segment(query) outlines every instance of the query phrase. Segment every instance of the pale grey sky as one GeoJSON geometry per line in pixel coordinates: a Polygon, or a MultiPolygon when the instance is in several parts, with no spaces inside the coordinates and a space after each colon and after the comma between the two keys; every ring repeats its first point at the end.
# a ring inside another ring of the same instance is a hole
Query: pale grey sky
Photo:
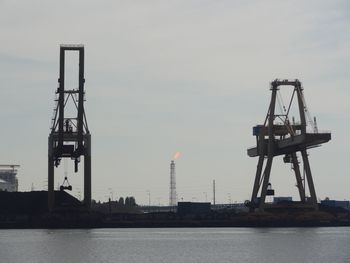
{"type": "MultiPolygon", "coordinates": [[[[92,137],[93,171],[93,198],[105,200],[112,190],[114,197],[134,195],[139,203],[148,203],[147,190],[151,192],[152,203],[168,204],[170,159],[177,150],[184,154],[177,162],[177,191],[180,199],[202,201],[212,198],[211,180],[216,179],[218,202],[241,201],[250,198],[257,160],[246,155],[246,148],[253,146],[256,140],[252,135],[252,127],[264,120],[270,97],[269,82],[276,78],[299,78],[304,84],[306,98],[310,111],[317,117],[319,129],[332,130],[332,141],[320,148],[310,150],[310,159],[318,198],[349,199],[348,136],[350,132],[349,118],[350,78],[350,4],[346,1],[176,1],[1,1],[0,2],[0,115],[2,135],[0,139],[0,163],[20,163],[19,181],[21,190],[30,190],[32,182],[36,189],[44,189],[47,176],[47,138],[54,103],[53,99],[58,77],[59,43],[81,43],[85,45],[86,59],[86,112],[92,137]]],[[[271,180],[277,195],[298,197],[292,172],[279,158],[274,164],[271,180]]],[[[80,175],[74,175],[69,162],[69,177],[76,196],[82,188],[80,175]]],[[[56,173],[58,182],[63,181],[63,168],[56,173]]],[[[77,64],[72,56],[70,67],[74,69],[77,64]]]]}

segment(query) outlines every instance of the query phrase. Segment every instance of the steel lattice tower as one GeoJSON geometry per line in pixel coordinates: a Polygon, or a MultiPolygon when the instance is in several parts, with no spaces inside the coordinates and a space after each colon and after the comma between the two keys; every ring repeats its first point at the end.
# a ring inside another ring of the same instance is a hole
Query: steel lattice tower
{"type": "MultiPolygon", "coordinates": [[[[83,155],[84,159],[84,198],[83,203],[86,208],[90,210],[91,202],[91,138],[86,119],[84,107],[85,96],[84,85],[85,81],[84,76],[84,45],[60,45],[60,60],[59,85],[56,93],[57,97],[56,102],[57,104],[54,110],[54,116],[52,120],[52,125],[50,134],[48,140],[48,203],[50,212],[55,208],[54,191],[54,173],[55,167],[58,167],[62,158],[71,158],[74,162],[75,172],[78,172],[78,165],[83,155]],[[69,90],[65,89],[65,53],[68,51],[74,51],[79,52],[79,84],[78,89],[73,89],[69,90]],[[76,117],[69,117],[65,116],[65,107],[69,101],[73,101],[76,111],[76,117]]],[[[71,189],[71,187],[63,189],[71,189]]]]}
{"type": "Polygon", "coordinates": [[[177,205],[176,190],[176,177],[175,164],[174,160],[172,160],[170,166],[170,181],[169,198],[169,206],[171,206],[173,207],[177,205]]]}

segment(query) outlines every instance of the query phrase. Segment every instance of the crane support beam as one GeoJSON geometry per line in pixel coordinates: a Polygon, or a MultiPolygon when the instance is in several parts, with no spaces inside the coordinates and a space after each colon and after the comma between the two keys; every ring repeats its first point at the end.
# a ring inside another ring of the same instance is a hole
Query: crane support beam
{"type": "Polygon", "coordinates": [[[303,203],[305,200],[305,190],[304,188],[302,179],[300,171],[299,163],[297,158],[297,154],[295,152],[291,154],[291,158],[293,166],[293,169],[295,173],[297,184],[298,189],[300,198],[302,201],[303,203]]]}

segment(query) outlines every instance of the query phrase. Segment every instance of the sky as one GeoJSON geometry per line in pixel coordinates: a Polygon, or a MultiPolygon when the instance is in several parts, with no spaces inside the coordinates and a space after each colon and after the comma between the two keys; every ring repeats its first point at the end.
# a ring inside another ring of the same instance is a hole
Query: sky
{"type": "MultiPolygon", "coordinates": [[[[269,83],[275,79],[298,79],[303,83],[305,96],[309,110],[317,119],[318,129],[332,131],[332,141],[308,152],[318,199],[350,199],[349,188],[350,182],[348,160],[350,125],[350,88],[350,5],[348,1],[274,1],[196,0],[158,1],[37,1],[0,0],[0,119],[1,123],[0,162],[19,164],[19,189],[23,191],[47,189],[47,141],[54,105],[54,99],[59,70],[59,44],[85,44],[85,78],[86,100],[85,107],[89,128],[92,135],[92,194],[94,199],[103,201],[111,197],[134,196],[139,204],[148,204],[148,190],[153,204],[168,205],[170,162],[177,150],[183,154],[176,161],[177,199],[185,201],[212,201],[212,181],[216,181],[216,203],[241,202],[250,198],[258,159],[247,157],[246,149],[255,145],[251,127],[264,122],[270,98],[269,83]]],[[[271,182],[277,196],[299,196],[290,166],[283,164],[282,157],[277,157],[272,167],[271,182]]],[[[65,170],[76,197],[82,197],[82,173],[73,174],[73,162],[69,161],[57,168],[55,185],[62,184],[65,170]]],[[[78,57],[73,53],[67,57],[67,86],[76,87],[78,57]]]]}

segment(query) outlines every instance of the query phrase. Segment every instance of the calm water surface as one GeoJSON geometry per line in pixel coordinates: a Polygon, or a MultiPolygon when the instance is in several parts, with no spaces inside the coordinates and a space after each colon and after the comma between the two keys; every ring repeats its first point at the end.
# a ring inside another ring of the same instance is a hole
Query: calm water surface
{"type": "Polygon", "coordinates": [[[76,263],[80,262],[89,263],[102,262],[139,263],[166,263],[170,262],[187,263],[197,262],[201,263],[232,262],[287,263],[291,262],[295,263],[304,262],[309,263],[316,262],[339,263],[350,263],[350,228],[277,228],[272,229],[242,228],[176,228],[172,229],[103,229],[81,230],[0,230],[0,262],[13,263],[51,263],[76,263]]]}

